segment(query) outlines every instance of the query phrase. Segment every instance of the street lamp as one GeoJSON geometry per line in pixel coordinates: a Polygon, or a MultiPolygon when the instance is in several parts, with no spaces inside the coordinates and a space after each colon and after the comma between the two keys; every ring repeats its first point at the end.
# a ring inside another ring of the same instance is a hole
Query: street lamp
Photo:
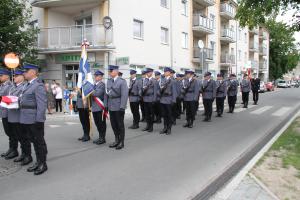
{"type": "MultiPolygon", "coordinates": [[[[202,49],[202,61],[201,60],[202,64],[202,76],[203,78],[204,68],[204,44],[202,40],[199,40],[198,42],[198,46],[200,50],[200,54],[202,49]]],[[[199,55],[199,59],[201,59],[200,57],[199,55]]]]}

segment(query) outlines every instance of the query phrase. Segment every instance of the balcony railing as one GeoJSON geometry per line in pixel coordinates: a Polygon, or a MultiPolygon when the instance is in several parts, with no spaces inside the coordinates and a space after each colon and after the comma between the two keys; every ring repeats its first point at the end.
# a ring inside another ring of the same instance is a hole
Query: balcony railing
{"type": "Polygon", "coordinates": [[[231,5],[228,3],[222,3],[220,6],[220,14],[225,17],[229,19],[233,19],[235,15],[235,8],[231,5]]]}
{"type": "Polygon", "coordinates": [[[268,39],[267,38],[267,33],[265,31],[261,31],[259,37],[260,35],[260,39],[261,38],[264,40],[268,39]]]}
{"type": "Polygon", "coordinates": [[[226,64],[230,65],[231,64],[235,64],[235,55],[233,54],[221,54],[221,60],[220,58],[221,64],[226,64]]]}
{"type": "Polygon", "coordinates": [[[257,46],[259,46],[257,42],[250,42],[249,46],[250,50],[257,51],[259,50],[259,47],[257,46]]]}
{"type": "Polygon", "coordinates": [[[263,55],[267,55],[267,48],[265,47],[260,47],[259,52],[259,53],[263,55]]]}
{"type": "Polygon", "coordinates": [[[267,70],[267,62],[265,61],[260,61],[259,64],[259,69],[262,70],[267,70]]]}
{"type": "Polygon", "coordinates": [[[213,49],[205,48],[203,50],[198,47],[194,47],[193,54],[194,59],[200,59],[198,60],[202,62],[202,52],[204,52],[203,57],[204,60],[208,60],[209,62],[209,60],[213,61],[214,50],[213,49]]]}
{"type": "Polygon", "coordinates": [[[200,15],[201,14],[194,14],[193,17],[193,26],[196,27],[202,28],[205,32],[206,29],[208,32],[213,32],[214,26],[214,20],[200,15]]]}
{"type": "Polygon", "coordinates": [[[250,62],[251,64],[251,68],[254,69],[258,69],[259,65],[258,67],[258,61],[253,60],[249,60],[252,62],[250,62]]]}
{"type": "Polygon", "coordinates": [[[213,6],[215,4],[215,0],[195,0],[196,2],[203,6],[207,6],[205,7],[209,6],[213,6]]]}
{"type": "Polygon", "coordinates": [[[221,36],[223,39],[227,39],[231,41],[232,42],[236,41],[235,40],[235,32],[232,30],[227,28],[222,30],[221,31],[221,36]]]}
{"type": "Polygon", "coordinates": [[[79,47],[81,46],[83,40],[85,39],[89,42],[91,47],[99,48],[107,46],[113,43],[113,28],[106,30],[102,24],[95,25],[75,26],[59,27],[45,28],[41,28],[38,37],[38,49],[67,49],[79,47]]]}

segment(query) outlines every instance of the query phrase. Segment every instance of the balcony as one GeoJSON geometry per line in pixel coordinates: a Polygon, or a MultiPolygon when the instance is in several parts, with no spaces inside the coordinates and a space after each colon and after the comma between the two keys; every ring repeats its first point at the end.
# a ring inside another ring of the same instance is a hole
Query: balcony
{"type": "Polygon", "coordinates": [[[249,33],[252,34],[258,35],[259,33],[259,29],[257,28],[252,28],[254,29],[249,29],[249,33]]]}
{"type": "Polygon", "coordinates": [[[228,66],[235,65],[235,55],[231,54],[221,54],[220,63],[221,66],[228,66]]]}
{"type": "Polygon", "coordinates": [[[197,33],[206,34],[210,34],[214,33],[214,20],[210,19],[206,17],[204,17],[199,14],[194,14],[193,19],[193,30],[199,32],[197,33]]]}
{"type": "Polygon", "coordinates": [[[223,29],[222,31],[221,29],[221,34],[220,39],[222,43],[234,43],[235,41],[235,32],[233,30],[229,29],[223,29]]]}
{"type": "Polygon", "coordinates": [[[235,15],[235,9],[231,4],[227,3],[222,3],[220,6],[220,16],[222,16],[224,18],[228,20],[230,20],[234,19],[235,15]]]}
{"type": "Polygon", "coordinates": [[[259,64],[259,71],[267,71],[268,70],[267,63],[266,61],[260,61],[259,64]]]}
{"type": "Polygon", "coordinates": [[[261,46],[259,50],[259,54],[262,56],[266,56],[267,54],[267,48],[262,46],[261,46]]]}
{"type": "Polygon", "coordinates": [[[35,7],[45,8],[52,7],[69,6],[73,5],[88,4],[93,3],[98,4],[104,1],[104,0],[70,0],[31,0],[31,5],[35,7]]]}
{"type": "Polygon", "coordinates": [[[215,0],[194,0],[195,2],[204,7],[207,7],[215,5],[215,0]]]}
{"type": "Polygon", "coordinates": [[[252,52],[259,52],[259,47],[258,43],[254,42],[250,42],[249,47],[249,51],[252,52]]]}
{"type": "Polygon", "coordinates": [[[204,54],[202,55],[203,50],[198,47],[194,47],[193,52],[193,62],[198,63],[202,63],[202,57],[203,59],[206,63],[213,63],[214,61],[214,51],[213,49],[205,48],[204,49],[204,54]]]}
{"type": "Polygon", "coordinates": [[[263,40],[267,40],[267,33],[263,31],[260,31],[259,35],[259,39],[263,40]]]}
{"type": "Polygon", "coordinates": [[[115,48],[112,46],[113,40],[113,28],[106,30],[102,24],[97,25],[75,26],[61,27],[41,28],[38,37],[38,41],[37,46],[41,54],[42,53],[69,52],[80,51],[82,42],[86,38],[90,44],[89,50],[90,48],[96,51],[107,50],[115,48]]]}
{"type": "Polygon", "coordinates": [[[252,60],[250,60],[250,63],[251,69],[256,70],[258,69],[259,65],[258,66],[258,61],[252,60]]]}

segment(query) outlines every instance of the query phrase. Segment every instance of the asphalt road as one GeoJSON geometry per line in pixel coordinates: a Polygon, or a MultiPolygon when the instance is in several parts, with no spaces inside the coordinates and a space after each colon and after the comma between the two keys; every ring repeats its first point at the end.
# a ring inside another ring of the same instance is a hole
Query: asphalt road
{"type": "MultiPolygon", "coordinates": [[[[181,126],[185,123],[181,119],[173,129],[173,134],[169,136],[157,134],[162,125],[156,125],[153,133],[147,133],[140,131],[126,130],[125,150],[119,151],[108,148],[108,144],[99,147],[91,143],[82,143],[76,140],[81,134],[81,127],[77,119],[52,119],[46,122],[46,138],[49,150],[48,161],[49,170],[46,174],[37,177],[27,172],[25,166],[12,175],[0,177],[0,199],[16,200],[20,199],[41,200],[100,200],[178,200],[191,199],[196,195],[212,180],[252,145],[281,122],[300,105],[300,89],[281,89],[271,93],[261,94],[258,106],[252,106],[248,109],[237,108],[237,114],[224,114],[224,118],[213,118],[211,123],[202,123],[202,116],[198,116],[193,129],[185,129],[181,126]]],[[[5,151],[7,147],[7,139],[1,127],[0,138],[0,152],[5,151]]],[[[107,141],[112,142],[114,137],[109,124],[107,141]]],[[[126,126],[130,125],[131,118],[126,117],[126,126]]]]}

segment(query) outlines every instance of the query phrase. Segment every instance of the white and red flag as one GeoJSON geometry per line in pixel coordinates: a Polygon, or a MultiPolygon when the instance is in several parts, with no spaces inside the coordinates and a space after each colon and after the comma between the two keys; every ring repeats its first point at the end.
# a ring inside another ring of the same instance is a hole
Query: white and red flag
{"type": "Polygon", "coordinates": [[[17,109],[19,108],[18,97],[14,96],[2,96],[2,97],[0,105],[1,107],[9,109],[17,109]]]}

